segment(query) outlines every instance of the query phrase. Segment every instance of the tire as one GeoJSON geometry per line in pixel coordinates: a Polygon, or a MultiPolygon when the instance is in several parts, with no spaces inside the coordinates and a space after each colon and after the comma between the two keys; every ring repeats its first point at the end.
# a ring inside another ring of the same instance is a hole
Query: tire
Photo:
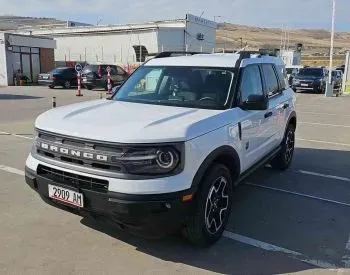
{"type": "Polygon", "coordinates": [[[63,88],[67,89],[71,88],[71,82],[68,80],[64,82],[63,88]]]}
{"type": "Polygon", "coordinates": [[[47,86],[50,88],[48,89],[54,89],[55,86],[51,85],[47,86]]]}
{"type": "Polygon", "coordinates": [[[280,151],[276,157],[270,163],[272,167],[281,170],[285,170],[289,168],[291,164],[293,157],[294,153],[295,137],[295,128],[293,124],[289,124],[285,133],[285,134],[284,138],[282,142],[282,147],[280,151]]]}
{"type": "Polygon", "coordinates": [[[91,86],[85,86],[87,90],[92,90],[94,88],[91,86]]]}
{"type": "Polygon", "coordinates": [[[200,246],[207,247],[218,241],[226,227],[232,206],[233,194],[233,184],[230,172],[229,171],[226,166],[219,164],[214,164],[205,175],[200,183],[200,187],[195,196],[192,209],[186,220],[186,224],[182,232],[185,238],[191,243],[200,246]],[[219,226],[218,223],[222,223],[219,226]]]}

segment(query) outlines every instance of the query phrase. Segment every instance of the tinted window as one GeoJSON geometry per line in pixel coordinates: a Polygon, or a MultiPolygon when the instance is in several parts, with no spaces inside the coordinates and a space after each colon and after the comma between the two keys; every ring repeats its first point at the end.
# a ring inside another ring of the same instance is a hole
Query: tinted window
{"type": "Polygon", "coordinates": [[[300,69],[299,74],[299,75],[304,76],[315,76],[319,77],[323,76],[323,69],[319,68],[302,68],[304,69],[300,69]]]}
{"type": "Polygon", "coordinates": [[[277,93],[278,93],[279,89],[278,80],[275,73],[273,66],[270,64],[263,64],[263,72],[266,84],[266,87],[268,96],[271,96],[277,93]]]}
{"type": "Polygon", "coordinates": [[[243,72],[240,89],[241,95],[241,100],[242,102],[246,101],[249,95],[262,95],[263,93],[261,78],[260,70],[258,66],[256,65],[250,65],[245,68],[243,72]]]}
{"type": "Polygon", "coordinates": [[[97,73],[98,69],[98,65],[88,65],[84,67],[83,73],[89,73],[93,72],[97,73]]]}
{"type": "Polygon", "coordinates": [[[125,72],[121,67],[117,66],[117,73],[121,75],[124,75],[125,73],[125,72]]]}
{"type": "Polygon", "coordinates": [[[54,69],[48,73],[52,74],[62,74],[65,70],[66,72],[67,68],[56,68],[54,69]]]}
{"type": "Polygon", "coordinates": [[[282,66],[278,66],[277,69],[277,73],[279,81],[279,84],[281,89],[285,89],[288,85],[287,84],[287,76],[285,68],[282,66]]]}

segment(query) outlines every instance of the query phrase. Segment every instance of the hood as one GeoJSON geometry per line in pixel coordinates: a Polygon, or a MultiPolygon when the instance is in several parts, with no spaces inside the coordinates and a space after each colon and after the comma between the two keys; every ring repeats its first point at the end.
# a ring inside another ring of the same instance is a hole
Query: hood
{"type": "Polygon", "coordinates": [[[47,131],[75,137],[97,140],[121,143],[146,143],[167,142],[184,141],[189,140],[219,128],[229,123],[232,119],[226,110],[212,110],[167,106],[133,103],[103,99],[69,105],[53,109],[44,113],[38,117],[35,123],[36,128],[47,131]]]}
{"type": "Polygon", "coordinates": [[[300,80],[317,80],[322,79],[322,76],[308,76],[298,75],[293,77],[295,78],[293,79],[300,80]]]}

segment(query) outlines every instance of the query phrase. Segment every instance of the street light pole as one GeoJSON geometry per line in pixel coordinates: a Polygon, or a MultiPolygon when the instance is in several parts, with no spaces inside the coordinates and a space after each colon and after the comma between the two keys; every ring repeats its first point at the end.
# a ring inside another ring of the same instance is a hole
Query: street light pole
{"type": "Polygon", "coordinates": [[[332,20],[331,39],[330,53],[329,72],[329,76],[327,85],[326,90],[325,96],[328,97],[334,96],[333,95],[332,76],[333,61],[334,47],[334,41],[335,23],[335,16],[336,4],[336,0],[332,0],[332,20]]]}

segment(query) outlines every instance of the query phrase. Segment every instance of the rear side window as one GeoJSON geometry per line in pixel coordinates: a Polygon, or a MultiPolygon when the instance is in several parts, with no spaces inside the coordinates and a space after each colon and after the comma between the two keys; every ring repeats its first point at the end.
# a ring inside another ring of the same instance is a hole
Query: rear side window
{"type": "Polygon", "coordinates": [[[272,65],[273,64],[264,64],[262,65],[263,69],[263,73],[266,85],[266,87],[267,93],[269,97],[274,95],[278,93],[279,91],[279,86],[277,77],[274,69],[272,65]]]}
{"type": "Polygon", "coordinates": [[[120,75],[124,75],[125,73],[125,72],[121,67],[117,66],[117,73],[120,75]]]}
{"type": "MultiPolygon", "coordinates": [[[[286,69],[282,66],[277,66],[277,73],[279,81],[280,88],[283,90],[288,86],[287,83],[287,78],[286,69]]],[[[294,70],[296,70],[295,68],[294,70]]]]}
{"type": "Polygon", "coordinates": [[[260,70],[258,66],[256,65],[250,65],[245,68],[244,68],[242,76],[240,88],[241,98],[241,102],[245,102],[251,94],[252,95],[263,95],[263,91],[261,77],[260,70]]]}

